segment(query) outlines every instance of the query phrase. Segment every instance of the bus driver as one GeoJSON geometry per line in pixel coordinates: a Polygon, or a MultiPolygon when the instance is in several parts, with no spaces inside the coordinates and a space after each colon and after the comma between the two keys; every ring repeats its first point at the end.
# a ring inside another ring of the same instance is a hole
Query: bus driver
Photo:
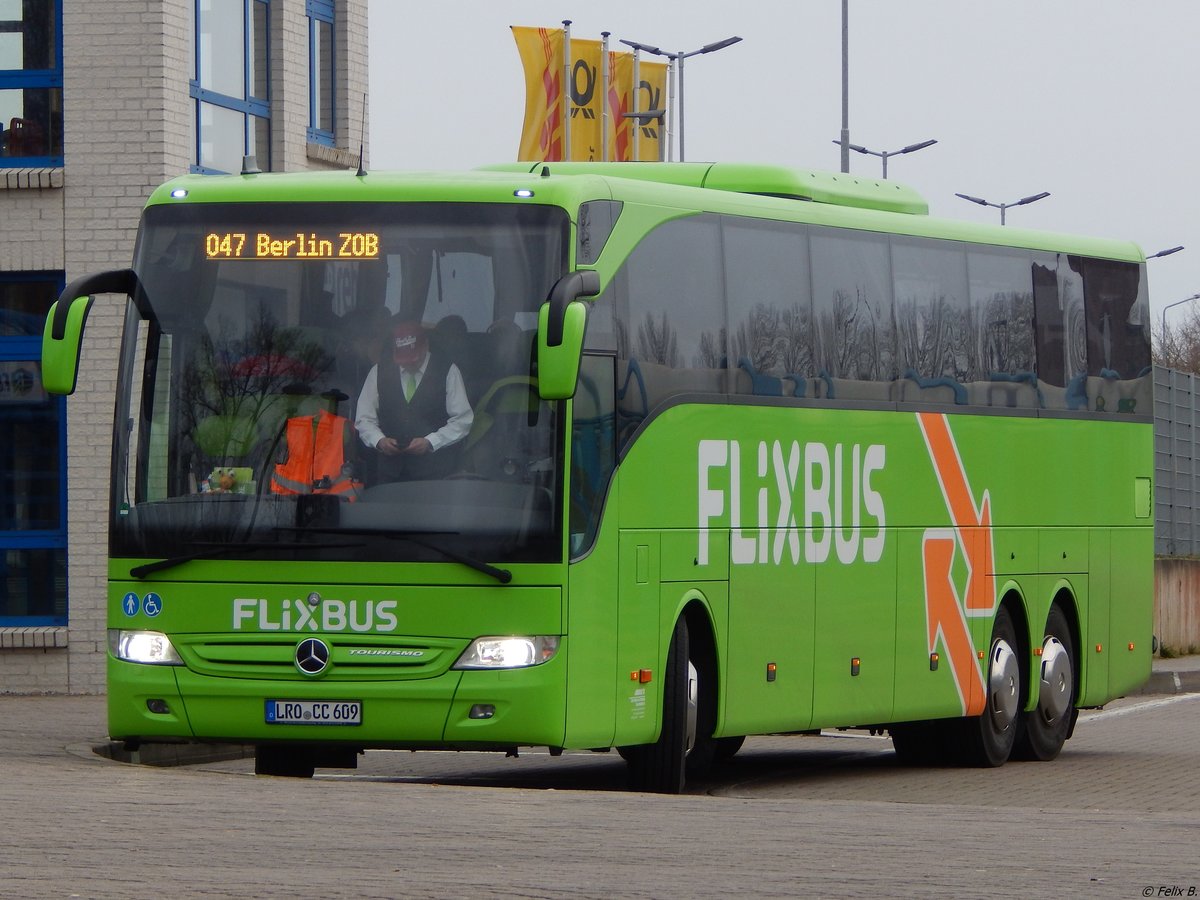
{"type": "Polygon", "coordinates": [[[459,446],[471,428],[474,416],[467,397],[461,372],[455,364],[429,349],[428,337],[419,323],[401,322],[393,327],[391,354],[385,354],[367,375],[357,405],[356,427],[363,444],[379,452],[379,481],[390,481],[441,478],[454,470],[459,446]]]}

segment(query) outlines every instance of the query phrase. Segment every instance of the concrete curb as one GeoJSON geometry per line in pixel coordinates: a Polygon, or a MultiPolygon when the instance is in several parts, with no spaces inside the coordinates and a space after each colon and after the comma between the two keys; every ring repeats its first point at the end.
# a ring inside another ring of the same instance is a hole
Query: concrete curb
{"type": "Polygon", "coordinates": [[[1161,670],[1153,671],[1148,681],[1140,688],[1131,694],[1136,695],[1156,695],[1200,692],[1200,670],[1186,670],[1180,671],[1161,670]]]}

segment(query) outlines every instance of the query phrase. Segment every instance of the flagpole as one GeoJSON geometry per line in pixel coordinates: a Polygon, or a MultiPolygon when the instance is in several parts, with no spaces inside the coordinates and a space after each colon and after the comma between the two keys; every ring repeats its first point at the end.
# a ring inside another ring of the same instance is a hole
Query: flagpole
{"type": "MultiPolygon", "coordinates": [[[[673,54],[667,54],[667,78],[669,94],[667,115],[666,150],[665,157],[667,161],[674,161],[674,151],[672,143],[674,129],[675,107],[675,59],[673,54]]],[[[660,160],[664,157],[660,148],[660,160]]]]}
{"type": "Polygon", "coordinates": [[[640,89],[640,50],[636,46],[633,50],[632,69],[632,81],[633,87],[631,97],[632,131],[632,161],[640,161],[640,142],[641,120],[637,117],[640,89]]]}
{"type": "Polygon", "coordinates": [[[609,161],[609,118],[608,101],[610,76],[609,63],[609,40],[610,32],[606,31],[602,33],[602,57],[601,61],[602,77],[601,110],[601,145],[603,162],[609,161]]]}
{"type": "Polygon", "coordinates": [[[571,20],[563,20],[564,31],[563,42],[563,89],[562,93],[563,113],[563,161],[571,160],[570,130],[571,108],[571,64],[570,31],[571,20]]]}

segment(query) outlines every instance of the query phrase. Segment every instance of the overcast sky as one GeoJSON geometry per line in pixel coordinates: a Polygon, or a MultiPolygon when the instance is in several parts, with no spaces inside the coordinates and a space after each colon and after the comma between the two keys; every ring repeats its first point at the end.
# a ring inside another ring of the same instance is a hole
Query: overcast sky
{"type": "MultiPolygon", "coordinates": [[[[1194,0],[1005,0],[850,0],[850,138],[853,143],[888,151],[934,137],[938,145],[888,160],[889,178],[912,186],[928,200],[933,215],[972,221],[999,221],[999,211],[959,200],[956,191],[1005,204],[1045,190],[1051,197],[1007,212],[1009,225],[1133,240],[1148,254],[1183,243],[1187,250],[1148,263],[1151,302],[1157,324],[1164,305],[1200,292],[1200,125],[1195,93],[1200,84],[1200,5],[1194,0]]],[[[758,161],[838,171],[841,118],[841,0],[749,0],[745,2],[614,0],[580,3],[533,0],[441,0],[423,3],[370,0],[371,164],[374,169],[461,169],[515,159],[523,120],[524,80],[510,25],[557,27],[569,17],[574,38],[600,39],[600,32],[684,52],[735,34],[744,42],[686,62],[686,147],[688,161],[758,161]]],[[[851,153],[851,172],[879,177],[880,159],[851,153]]],[[[1173,323],[1188,307],[1180,305],[1168,314],[1173,323]]]]}

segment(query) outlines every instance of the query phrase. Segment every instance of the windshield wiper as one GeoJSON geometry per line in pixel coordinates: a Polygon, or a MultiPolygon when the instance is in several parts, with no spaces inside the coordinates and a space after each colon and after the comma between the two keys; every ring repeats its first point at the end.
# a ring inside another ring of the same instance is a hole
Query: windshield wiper
{"type": "Polygon", "coordinates": [[[280,529],[291,531],[355,535],[362,536],[377,536],[406,541],[439,554],[448,559],[493,578],[503,584],[512,582],[512,574],[509,570],[497,567],[447,548],[419,538],[416,534],[457,534],[457,532],[418,532],[347,528],[309,529],[280,529]]]}
{"type": "Polygon", "coordinates": [[[348,547],[362,547],[363,543],[283,544],[276,542],[233,542],[227,543],[201,544],[206,548],[192,553],[166,558],[131,568],[129,573],[132,578],[141,579],[150,574],[172,568],[190,561],[215,558],[239,550],[253,551],[275,549],[324,549],[348,547]]]}

